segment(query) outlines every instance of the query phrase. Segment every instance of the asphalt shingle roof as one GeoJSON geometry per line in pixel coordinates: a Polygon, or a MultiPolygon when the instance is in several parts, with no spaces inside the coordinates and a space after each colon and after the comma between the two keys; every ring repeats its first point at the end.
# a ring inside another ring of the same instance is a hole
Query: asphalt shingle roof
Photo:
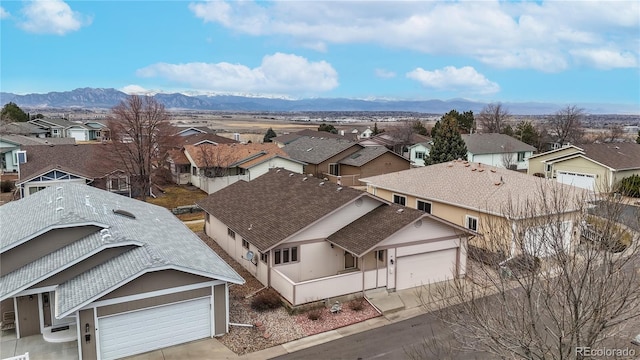
{"type": "Polygon", "coordinates": [[[462,138],[465,142],[467,148],[470,153],[476,154],[493,154],[518,152],[535,151],[534,147],[505,134],[493,133],[476,133],[474,134],[463,134],[462,138]]]}
{"type": "Polygon", "coordinates": [[[369,162],[386,153],[389,152],[396,155],[384,146],[369,146],[361,149],[353,154],[347,156],[339,161],[337,161],[341,164],[359,167],[364,165],[369,162]]]}
{"type": "MultiPolygon", "coordinates": [[[[511,205],[515,206],[517,210],[521,211],[532,201],[536,201],[541,198],[541,192],[552,191],[561,192],[570,207],[565,211],[571,211],[580,205],[572,200],[586,195],[584,190],[571,186],[506,169],[462,161],[449,162],[360,179],[369,185],[415,196],[419,198],[447,203],[470,209],[476,209],[480,211],[501,214],[511,205]]],[[[546,201],[554,201],[549,197],[546,201]]]]}
{"type": "Polygon", "coordinates": [[[640,144],[632,143],[603,143],[599,144],[591,144],[575,145],[584,150],[585,156],[593,160],[617,170],[630,169],[636,169],[640,168],[640,144]]]}
{"type": "MultiPolygon", "coordinates": [[[[215,166],[228,167],[234,164],[252,160],[271,158],[278,155],[284,158],[290,157],[284,151],[275,144],[271,143],[250,143],[246,144],[236,143],[224,144],[215,145],[211,144],[191,145],[184,146],[184,150],[194,161],[196,166],[200,168],[213,167],[215,166]]],[[[241,164],[245,167],[250,166],[247,164],[241,164]]]]}
{"type": "Polygon", "coordinates": [[[313,177],[309,177],[284,170],[272,169],[267,173],[249,182],[240,181],[214,193],[196,203],[204,210],[225,224],[235,232],[254,245],[261,251],[266,251],[288,237],[338,208],[362,196],[369,196],[361,191],[346,187],[342,188],[335,184],[313,177]]]}
{"type": "Polygon", "coordinates": [[[329,138],[305,137],[301,137],[286,145],[282,148],[291,158],[311,164],[318,164],[327,159],[353,146],[357,145],[357,143],[351,141],[339,139],[329,138]]]}
{"type": "Polygon", "coordinates": [[[53,187],[49,187],[23,199],[0,206],[0,243],[3,251],[26,242],[42,231],[51,228],[81,226],[88,224],[108,227],[111,237],[97,245],[95,233],[7,274],[2,274],[0,298],[5,298],[9,294],[50,273],[96,249],[96,246],[138,243],[142,246],[129,251],[58,286],[61,301],[56,303],[56,314],[62,314],[92,299],[94,295],[104,292],[135,274],[162,266],[174,267],[235,283],[244,283],[243,279],[227,264],[167,209],[81,184],[66,183],[53,187]],[[118,209],[125,210],[133,214],[135,219],[114,213],[118,209]]]}

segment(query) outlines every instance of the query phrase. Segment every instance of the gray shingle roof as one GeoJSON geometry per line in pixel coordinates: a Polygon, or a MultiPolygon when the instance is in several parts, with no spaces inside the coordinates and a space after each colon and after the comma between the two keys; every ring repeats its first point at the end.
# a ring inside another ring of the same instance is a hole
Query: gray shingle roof
{"type": "Polygon", "coordinates": [[[301,137],[284,146],[283,149],[291,158],[311,164],[317,164],[353,146],[360,146],[354,142],[346,140],[329,138],[305,137],[301,137]]]}
{"type": "Polygon", "coordinates": [[[397,156],[398,155],[383,146],[368,146],[370,147],[365,147],[359,150],[353,154],[347,156],[339,161],[337,162],[341,164],[359,167],[362,166],[380,156],[388,152],[389,152],[397,156]]]}
{"type": "MultiPolygon", "coordinates": [[[[49,187],[23,199],[0,206],[0,243],[3,251],[23,243],[44,230],[62,226],[79,226],[90,223],[108,227],[112,237],[107,241],[113,245],[139,243],[141,247],[127,252],[59,286],[62,301],[57,304],[57,313],[61,314],[91,299],[93,295],[106,291],[139,271],[151,271],[160,267],[172,267],[235,283],[244,283],[243,279],[227,264],[167,209],[81,184],[67,183],[54,187],[49,187]],[[135,219],[113,213],[117,209],[125,210],[135,215],[135,219]]],[[[68,264],[70,259],[77,259],[96,249],[95,235],[90,235],[8,274],[2,274],[0,299],[10,293],[60,268],[60,264],[68,264]]],[[[105,245],[100,238],[100,246],[105,245]]]]}
{"type": "Polygon", "coordinates": [[[475,154],[493,154],[519,152],[533,151],[537,150],[534,147],[505,134],[491,133],[476,133],[474,134],[463,134],[462,137],[466,145],[469,152],[475,154]]]}
{"type": "Polygon", "coordinates": [[[630,169],[636,169],[640,168],[640,144],[632,143],[604,143],[600,144],[590,144],[576,145],[584,150],[585,156],[607,166],[617,170],[630,169]]]}
{"type": "Polygon", "coordinates": [[[284,170],[274,170],[249,182],[239,181],[210,195],[197,203],[205,211],[218,219],[261,251],[265,251],[324,216],[361,196],[369,196],[361,191],[345,187],[338,191],[338,185],[312,177],[307,177],[284,170]]]}

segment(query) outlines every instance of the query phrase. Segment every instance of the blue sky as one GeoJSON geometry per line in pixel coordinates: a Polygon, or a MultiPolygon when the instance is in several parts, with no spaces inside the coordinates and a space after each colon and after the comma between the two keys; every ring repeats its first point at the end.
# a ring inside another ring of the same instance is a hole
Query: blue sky
{"type": "Polygon", "coordinates": [[[299,98],[324,97],[414,99],[442,99],[463,98],[482,101],[640,104],[640,1],[604,2],[568,1],[507,2],[481,1],[462,2],[392,1],[210,1],[9,1],[0,2],[1,43],[0,90],[22,94],[34,92],[65,91],[81,87],[115,88],[129,93],[162,92],[246,94],[299,98]]]}

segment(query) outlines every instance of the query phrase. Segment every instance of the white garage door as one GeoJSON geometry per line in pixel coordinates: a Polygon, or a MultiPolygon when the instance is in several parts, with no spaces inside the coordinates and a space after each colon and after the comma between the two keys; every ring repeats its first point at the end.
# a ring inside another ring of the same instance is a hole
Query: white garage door
{"type": "Polygon", "coordinates": [[[573,229],[572,228],[571,222],[564,222],[556,225],[551,224],[549,225],[536,227],[529,229],[525,232],[524,245],[524,249],[527,254],[533,255],[539,257],[544,257],[556,254],[556,250],[567,249],[570,247],[571,237],[573,229]]]}
{"type": "Polygon", "coordinates": [[[211,324],[210,297],[167,305],[123,314],[99,318],[98,324],[101,359],[114,359],[145,352],[204,338],[211,336],[211,324]]]}
{"type": "Polygon", "coordinates": [[[86,136],[86,132],[83,130],[77,130],[71,129],[69,132],[70,136],[74,138],[75,138],[76,141],[85,141],[87,140],[86,136]]]}
{"type": "Polygon", "coordinates": [[[566,172],[558,171],[556,176],[558,182],[575,186],[593,191],[595,188],[595,175],[591,174],[585,174],[566,172]]]}
{"type": "Polygon", "coordinates": [[[449,249],[397,258],[396,272],[397,276],[396,289],[400,290],[428,284],[453,279],[456,268],[457,248],[449,249]]]}

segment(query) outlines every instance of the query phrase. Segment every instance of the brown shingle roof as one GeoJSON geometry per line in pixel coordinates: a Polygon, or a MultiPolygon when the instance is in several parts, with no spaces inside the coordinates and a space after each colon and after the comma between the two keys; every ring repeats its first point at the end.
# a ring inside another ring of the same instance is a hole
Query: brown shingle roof
{"type": "Polygon", "coordinates": [[[590,144],[576,145],[583,150],[586,157],[617,170],[632,169],[636,169],[640,168],[640,144],[632,143],[604,143],[600,144],[590,144]]]}
{"type": "Polygon", "coordinates": [[[335,210],[359,197],[369,195],[354,189],[345,187],[338,191],[338,185],[309,176],[304,182],[305,176],[287,171],[271,169],[268,173],[249,182],[239,181],[212,194],[196,204],[222,222],[239,235],[254,245],[261,251],[265,251],[335,210]]]}
{"type": "Polygon", "coordinates": [[[179,165],[189,165],[190,163],[183,150],[181,149],[170,149],[172,150],[168,150],[168,157],[172,160],[174,164],[179,165]]]}
{"type": "Polygon", "coordinates": [[[194,161],[196,166],[200,168],[212,167],[216,166],[227,167],[242,161],[241,167],[247,167],[271,157],[278,155],[282,157],[290,158],[285,152],[275,144],[271,143],[252,143],[246,144],[234,143],[232,144],[224,144],[214,145],[210,144],[192,145],[185,145],[184,150],[194,161]],[[258,158],[263,159],[258,162],[258,158]]]}
{"type": "Polygon", "coordinates": [[[184,136],[177,137],[177,146],[194,145],[204,141],[212,142],[218,144],[224,144],[237,143],[239,142],[232,139],[214,134],[205,133],[207,134],[195,134],[184,136]]]}
{"type": "Polygon", "coordinates": [[[461,135],[469,152],[473,154],[495,154],[519,152],[535,151],[536,149],[532,146],[505,134],[493,133],[476,133],[472,134],[465,134],[461,135]]]}

